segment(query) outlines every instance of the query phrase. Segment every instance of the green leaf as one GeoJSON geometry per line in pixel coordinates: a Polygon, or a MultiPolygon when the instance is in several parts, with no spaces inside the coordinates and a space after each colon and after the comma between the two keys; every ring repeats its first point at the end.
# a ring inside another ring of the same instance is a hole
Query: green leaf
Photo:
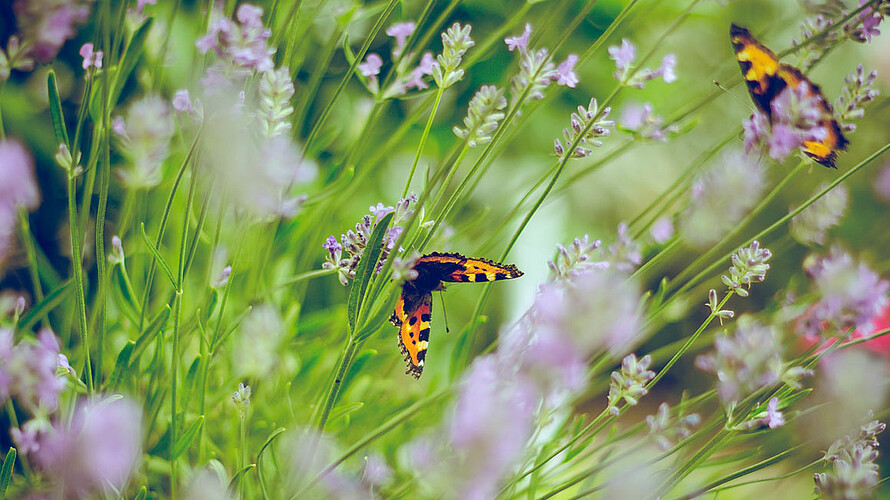
{"type": "Polygon", "coordinates": [[[361,402],[350,403],[341,405],[334,408],[331,412],[328,421],[332,423],[339,419],[346,418],[363,407],[365,403],[361,402]]]}
{"type": "Polygon", "coordinates": [[[136,343],[132,341],[128,341],[121,350],[119,354],[114,368],[108,382],[108,387],[112,389],[117,388],[119,384],[124,372],[128,369],[134,348],[135,348],[136,343]]]}
{"type": "Polygon", "coordinates": [[[389,325],[388,321],[394,309],[399,296],[400,292],[393,293],[394,289],[390,289],[386,299],[382,301],[378,301],[378,306],[371,315],[366,317],[366,319],[361,327],[355,337],[357,341],[362,341],[369,337],[380,329],[381,325],[389,325]]]}
{"type": "Polygon", "coordinates": [[[74,288],[69,280],[45,296],[43,300],[21,317],[18,325],[20,330],[30,330],[36,323],[42,319],[52,310],[59,305],[74,288]]]}
{"type": "Polygon", "coordinates": [[[153,22],[153,18],[148,18],[136,31],[122,54],[119,69],[116,74],[113,85],[110,97],[112,105],[116,103],[123,87],[129,75],[135,67],[143,51],[148,34],[153,22]]]}
{"type": "Polygon", "coordinates": [[[394,214],[390,212],[378,223],[367,243],[357,267],[347,303],[347,315],[350,326],[350,331],[354,333],[361,311],[361,307],[367,287],[373,276],[382,248],[383,237],[394,214]]]}
{"type": "Polygon", "coordinates": [[[5,500],[8,487],[11,480],[13,469],[17,454],[16,448],[10,447],[3,461],[2,468],[0,468],[0,500],[5,500]]]}
{"type": "Polygon", "coordinates": [[[204,416],[199,416],[177,440],[172,451],[173,455],[170,460],[175,459],[182,455],[191,445],[197,436],[199,431],[202,427],[204,422],[204,416]]]}
{"type": "Polygon", "coordinates": [[[230,494],[234,496],[235,490],[237,488],[238,484],[244,475],[251,470],[256,467],[256,464],[249,464],[234,475],[227,488],[230,494]]]}
{"type": "Polygon", "coordinates": [[[49,108],[55,136],[58,144],[63,144],[70,148],[68,134],[61,105],[61,101],[54,71],[50,68],[47,78],[47,88],[49,104],[49,108]]]}
{"type": "Polygon", "coordinates": [[[161,312],[157,314],[146,329],[135,342],[135,346],[133,350],[133,359],[137,361],[149,343],[155,339],[161,330],[165,327],[171,313],[171,309],[169,305],[165,305],[161,312]]]}
{"type": "Polygon", "coordinates": [[[141,234],[148,249],[159,263],[162,269],[173,286],[177,288],[176,280],[169,266],[160,254],[158,250],[155,246],[149,239],[145,231],[145,227],[144,223],[140,223],[141,234]]]}
{"type": "Polygon", "coordinates": [[[145,500],[147,496],[147,487],[143,485],[140,489],[136,496],[135,495],[134,500],[145,500]]]}
{"type": "Polygon", "coordinates": [[[185,378],[184,387],[184,393],[187,398],[191,399],[192,394],[195,389],[195,385],[197,378],[197,374],[200,364],[201,357],[197,356],[193,361],[189,368],[185,378]]]}
{"type": "Polygon", "coordinates": [[[124,267],[118,264],[113,267],[112,272],[113,279],[112,279],[114,295],[117,303],[124,315],[134,324],[138,324],[138,311],[141,309],[136,300],[124,267]]]}
{"type": "Polygon", "coordinates": [[[265,451],[276,438],[286,430],[282,427],[274,430],[265,441],[258,453],[256,462],[257,466],[257,474],[264,500],[265,499],[271,498],[267,489],[263,467],[262,457],[265,451]]]}

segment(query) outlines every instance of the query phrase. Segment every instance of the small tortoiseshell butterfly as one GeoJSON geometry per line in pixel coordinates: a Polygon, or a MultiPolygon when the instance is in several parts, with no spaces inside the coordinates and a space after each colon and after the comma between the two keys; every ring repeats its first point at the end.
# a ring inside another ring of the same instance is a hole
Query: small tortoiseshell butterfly
{"type": "Polygon", "coordinates": [[[816,96],[823,113],[819,126],[825,130],[825,138],[819,141],[804,141],[802,148],[805,154],[824,166],[834,169],[838,151],[845,150],[848,141],[842,134],[837,121],[832,118],[832,110],[818,86],[811,81],[797,68],[780,62],[773,52],[755,39],[748,30],[732,23],[730,30],[730,38],[751,97],[756,106],[771,119],[771,103],[785,87],[795,87],[804,81],[808,83],[811,96],[816,96]]]}
{"type": "Polygon", "coordinates": [[[431,314],[432,292],[444,289],[444,282],[485,282],[516,278],[524,274],[513,264],[506,265],[479,258],[469,258],[457,253],[433,253],[418,258],[413,269],[418,273],[416,278],[403,284],[401,295],[390,319],[391,323],[399,328],[398,340],[400,350],[405,357],[408,373],[419,379],[422,373],[429,338],[431,314]]]}

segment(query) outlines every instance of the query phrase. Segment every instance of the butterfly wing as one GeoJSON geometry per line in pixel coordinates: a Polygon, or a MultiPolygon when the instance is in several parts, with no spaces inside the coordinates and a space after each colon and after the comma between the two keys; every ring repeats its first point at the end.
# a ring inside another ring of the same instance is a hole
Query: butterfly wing
{"type": "Polygon", "coordinates": [[[422,291],[407,283],[402,287],[402,292],[390,321],[399,328],[398,338],[400,350],[404,356],[407,364],[406,373],[419,379],[422,373],[429,338],[430,328],[432,295],[430,291],[422,291]]]}
{"type": "Polygon", "coordinates": [[[469,258],[457,253],[441,253],[436,252],[420,257],[414,268],[420,273],[437,276],[443,282],[485,282],[516,278],[524,275],[515,265],[498,263],[487,259],[477,258],[469,258]]]}
{"type": "Polygon", "coordinates": [[[804,141],[802,151],[819,163],[830,168],[835,168],[837,152],[845,149],[848,142],[842,133],[837,121],[832,118],[832,109],[818,86],[811,81],[797,68],[780,62],[773,52],[755,39],[746,28],[731,24],[730,37],[737,59],[754,104],[771,119],[772,112],[770,104],[782,90],[790,86],[795,89],[802,82],[808,83],[808,96],[816,98],[823,112],[823,117],[820,121],[819,127],[824,131],[822,140],[804,141]]]}
{"type": "Polygon", "coordinates": [[[822,111],[822,118],[819,123],[824,132],[824,138],[817,141],[804,141],[803,146],[804,153],[823,165],[830,168],[836,168],[835,163],[837,156],[837,151],[845,150],[849,141],[844,137],[836,120],[832,118],[832,108],[825,98],[819,86],[810,81],[799,69],[782,63],[779,69],[778,76],[790,86],[795,87],[799,86],[801,82],[807,82],[808,88],[807,97],[811,98],[815,97],[822,111]]]}
{"type": "Polygon", "coordinates": [[[730,30],[730,38],[743,76],[745,80],[752,99],[757,107],[769,116],[771,116],[770,103],[777,94],[785,87],[785,83],[777,74],[780,68],[780,62],[773,52],[755,39],[748,30],[732,23],[730,30]]]}

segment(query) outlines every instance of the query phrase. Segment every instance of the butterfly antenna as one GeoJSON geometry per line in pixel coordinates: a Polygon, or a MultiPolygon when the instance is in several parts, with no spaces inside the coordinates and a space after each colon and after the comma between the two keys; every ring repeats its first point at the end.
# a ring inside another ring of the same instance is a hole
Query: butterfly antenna
{"type": "Polygon", "coordinates": [[[730,95],[746,107],[754,111],[753,107],[749,101],[741,98],[736,94],[730,90],[724,87],[721,83],[716,80],[713,80],[713,84],[718,88],[722,90],[726,93],[730,95]]]}
{"type": "Polygon", "coordinates": [[[442,305],[443,316],[446,330],[446,333],[450,333],[450,329],[449,329],[446,309],[445,307],[444,294],[443,292],[439,292],[441,293],[439,294],[442,305]]]}

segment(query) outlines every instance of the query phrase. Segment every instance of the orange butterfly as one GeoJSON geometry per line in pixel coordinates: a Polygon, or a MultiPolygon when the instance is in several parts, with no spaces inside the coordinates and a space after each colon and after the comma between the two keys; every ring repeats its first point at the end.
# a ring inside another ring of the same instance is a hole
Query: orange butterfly
{"type": "Polygon", "coordinates": [[[834,168],[838,151],[845,150],[848,140],[843,136],[836,120],[832,118],[832,109],[818,86],[812,82],[797,68],[780,62],[773,52],[755,39],[748,30],[732,23],[730,31],[730,37],[740,67],[747,84],[749,92],[754,103],[768,117],[772,118],[770,104],[785,87],[797,88],[802,81],[808,84],[808,97],[815,96],[824,114],[818,125],[824,132],[824,138],[820,140],[803,141],[803,152],[825,167],[834,168]]]}
{"type": "Polygon", "coordinates": [[[399,347],[407,363],[407,373],[417,378],[421,376],[429,340],[431,313],[432,292],[444,289],[444,282],[485,282],[516,278],[524,275],[514,264],[507,265],[480,258],[469,258],[457,253],[433,253],[418,258],[413,269],[418,273],[416,278],[403,284],[401,295],[390,319],[391,323],[399,328],[399,347]]]}

